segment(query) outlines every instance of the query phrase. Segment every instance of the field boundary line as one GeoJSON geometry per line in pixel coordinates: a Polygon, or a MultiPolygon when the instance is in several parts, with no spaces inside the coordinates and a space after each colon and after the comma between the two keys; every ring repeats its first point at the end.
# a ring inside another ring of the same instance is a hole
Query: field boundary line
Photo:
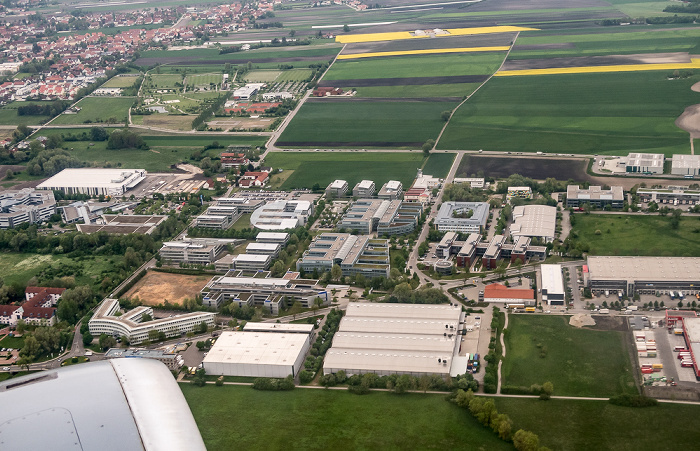
{"type": "Polygon", "coordinates": [[[519,36],[520,32],[521,31],[517,31],[515,36],[506,54],[499,67],[470,94],[452,110],[448,119],[444,125],[437,138],[431,150],[432,152],[436,149],[439,142],[444,132],[448,126],[456,111],[465,103],[475,94],[503,67],[519,36]]]}

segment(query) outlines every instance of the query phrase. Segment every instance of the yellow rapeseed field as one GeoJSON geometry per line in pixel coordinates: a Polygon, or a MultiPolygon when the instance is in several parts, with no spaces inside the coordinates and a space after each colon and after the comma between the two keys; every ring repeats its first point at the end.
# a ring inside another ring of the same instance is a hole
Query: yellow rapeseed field
{"type": "Polygon", "coordinates": [[[532,69],[514,70],[507,70],[498,72],[493,76],[514,76],[537,75],[566,74],[597,73],[620,72],[645,71],[666,70],[700,69],[700,59],[692,59],[690,63],[669,63],[618,65],[596,66],[569,67],[555,68],[532,69]]]}
{"type": "Polygon", "coordinates": [[[468,28],[450,29],[444,30],[449,33],[432,36],[428,35],[412,35],[409,31],[397,32],[377,33],[350,35],[344,35],[336,36],[336,42],[343,43],[357,43],[400,40],[414,39],[436,37],[464,36],[469,35],[495,33],[501,33],[525,31],[532,31],[537,29],[524,27],[510,26],[496,26],[492,27],[482,27],[468,28]]]}
{"type": "Polygon", "coordinates": [[[507,46],[495,46],[493,47],[481,47],[459,48],[428,49],[420,50],[395,51],[363,53],[340,55],[336,59],[342,60],[364,58],[381,57],[392,56],[415,55],[431,54],[454,53],[479,52],[500,51],[506,51],[510,48],[507,46]]]}

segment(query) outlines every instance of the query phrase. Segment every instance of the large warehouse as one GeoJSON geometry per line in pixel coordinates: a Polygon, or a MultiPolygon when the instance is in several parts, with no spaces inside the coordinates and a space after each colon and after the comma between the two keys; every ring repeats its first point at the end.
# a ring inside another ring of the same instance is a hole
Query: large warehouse
{"type": "Polygon", "coordinates": [[[565,299],[565,295],[562,271],[561,265],[547,264],[540,265],[541,277],[541,285],[542,301],[547,303],[549,305],[564,305],[565,299]]]}
{"type": "Polygon", "coordinates": [[[687,294],[695,294],[700,292],[700,257],[649,257],[613,256],[611,257],[589,257],[583,271],[584,279],[584,285],[588,286],[593,292],[599,292],[607,290],[631,296],[637,291],[641,294],[665,294],[669,291],[681,291],[687,294]]]}
{"type": "Polygon", "coordinates": [[[259,332],[244,332],[223,332],[205,358],[202,365],[209,375],[217,375],[284,378],[290,375],[296,376],[300,370],[311,343],[311,333],[259,332]]]}
{"type": "Polygon", "coordinates": [[[513,210],[513,222],[510,227],[511,234],[514,238],[522,236],[540,239],[545,242],[550,242],[554,240],[556,231],[557,214],[556,207],[544,205],[527,205],[523,206],[516,206],[513,210]]]}
{"type": "Polygon", "coordinates": [[[339,331],[334,335],[333,346],[327,351],[324,361],[324,374],[335,373],[343,369],[348,375],[357,374],[374,373],[380,376],[392,374],[407,374],[415,376],[436,374],[440,375],[461,374],[466,373],[466,362],[461,359],[455,359],[459,352],[459,332],[464,319],[460,306],[446,305],[359,303],[351,303],[339,326],[339,331]]]}
{"type": "Polygon", "coordinates": [[[116,169],[94,168],[67,168],[37,186],[38,189],[63,191],[67,194],[85,194],[93,196],[105,195],[114,196],[121,196],[145,179],[147,172],[143,169],[116,169]]]}

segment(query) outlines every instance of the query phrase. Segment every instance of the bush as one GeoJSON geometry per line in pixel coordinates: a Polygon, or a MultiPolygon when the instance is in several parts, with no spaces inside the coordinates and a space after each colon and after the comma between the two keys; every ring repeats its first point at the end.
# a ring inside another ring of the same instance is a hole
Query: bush
{"type": "Polygon", "coordinates": [[[256,378],[253,383],[253,389],[259,390],[274,391],[286,391],[293,390],[295,387],[292,375],[290,375],[284,379],[262,378],[256,378]]]}
{"type": "Polygon", "coordinates": [[[310,383],[313,379],[314,375],[315,374],[309,371],[303,370],[299,373],[299,378],[301,383],[304,384],[310,383]]]}
{"type": "Polygon", "coordinates": [[[622,394],[609,399],[609,402],[614,405],[626,407],[652,407],[658,405],[658,400],[641,395],[622,394]]]}

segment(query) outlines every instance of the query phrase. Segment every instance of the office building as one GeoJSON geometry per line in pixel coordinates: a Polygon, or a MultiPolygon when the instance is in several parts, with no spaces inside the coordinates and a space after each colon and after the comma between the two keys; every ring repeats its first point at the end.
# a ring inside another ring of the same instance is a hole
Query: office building
{"type": "Polygon", "coordinates": [[[37,191],[31,188],[27,188],[20,190],[0,191],[0,229],[4,229],[13,228],[21,224],[27,223],[31,224],[40,223],[48,220],[52,215],[56,213],[56,202],[54,198],[53,192],[37,191]]]}
{"type": "Polygon", "coordinates": [[[181,263],[206,265],[214,263],[219,255],[224,249],[224,244],[212,240],[211,243],[204,241],[193,241],[176,241],[164,242],[162,247],[159,252],[163,261],[170,263],[181,263]]]}
{"type": "Polygon", "coordinates": [[[600,186],[591,186],[587,189],[583,189],[578,185],[567,185],[567,194],[566,207],[578,208],[585,204],[589,204],[595,208],[604,208],[608,206],[612,208],[622,208],[624,204],[624,194],[622,186],[614,186],[608,189],[604,189],[600,186]]]}
{"type": "Polygon", "coordinates": [[[369,180],[363,180],[357,183],[353,189],[353,196],[360,198],[368,198],[374,195],[376,190],[374,181],[369,180]]]}
{"type": "Polygon", "coordinates": [[[378,198],[388,200],[394,200],[402,198],[403,192],[403,187],[401,181],[390,180],[383,185],[379,191],[377,195],[378,198]]]}
{"type": "Polygon", "coordinates": [[[305,225],[308,219],[313,213],[313,203],[308,201],[294,200],[281,200],[266,204],[260,207],[253,212],[250,219],[251,225],[256,228],[263,230],[280,230],[293,229],[299,226],[305,225]]]}
{"type": "Polygon", "coordinates": [[[441,206],[435,220],[435,225],[439,231],[451,231],[461,233],[480,233],[485,226],[489,216],[489,205],[484,202],[444,202],[441,206]]]}
{"type": "Polygon", "coordinates": [[[327,187],[325,191],[326,196],[343,197],[347,194],[349,187],[347,181],[343,180],[335,180],[330,183],[327,187]]]}
{"type": "Polygon", "coordinates": [[[297,262],[297,270],[309,272],[316,270],[319,274],[331,270],[334,264],[340,265],[343,276],[362,275],[369,279],[376,277],[389,277],[389,254],[388,241],[383,239],[371,239],[367,236],[352,235],[347,233],[323,233],[315,237],[308,249],[297,262]]]}

